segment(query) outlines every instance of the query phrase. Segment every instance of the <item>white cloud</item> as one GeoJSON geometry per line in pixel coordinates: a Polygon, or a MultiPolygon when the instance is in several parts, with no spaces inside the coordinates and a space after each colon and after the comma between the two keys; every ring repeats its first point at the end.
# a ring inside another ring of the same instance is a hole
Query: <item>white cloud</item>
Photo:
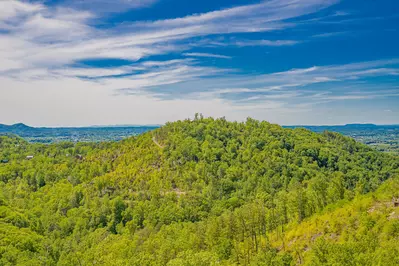
{"type": "Polygon", "coordinates": [[[288,40],[240,40],[242,41],[238,41],[231,43],[234,45],[242,47],[249,46],[289,46],[294,45],[300,43],[300,41],[288,40]]]}
{"type": "Polygon", "coordinates": [[[329,37],[338,36],[347,35],[351,33],[350,31],[340,31],[336,32],[327,32],[319,34],[314,35],[311,37],[320,38],[325,38],[329,37]]]}
{"type": "Polygon", "coordinates": [[[205,53],[183,53],[184,56],[195,57],[204,57],[217,58],[226,59],[230,59],[233,57],[229,56],[217,54],[205,53]]]}
{"type": "Polygon", "coordinates": [[[94,12],[99,13],[125,12],[131,9],[144,8],[149,7],[159,1],[157,0],[63,0],[62,5],[75,8],[76,9],[89,10],[94,12]]]}
{"type": "Polygon", "coordinates": [[[387,90],[383,90],[379,93],[375,92],[379,88],[372,88],[372,93],[365,91],[369,86],[366,80],[371,77],[389,77],[398,75],[399,68],[396,66],[399,61],[394,59],[341,65],[325,66],[318,66],[302,69],[295,69],[282,72],[259,75],[235,73],[227,70],[223,75],[214,76],[208,75],[203,76],[200,82],[193,81],[174,85],[174,90],[168,92],[168,97],[205,98],[211,99],[218,98],[225,100],[233,104],[244,101],[246,102],[264,100],[279,100],[286,99],[287,103],[294,101],[307,101],[316,99],[320,101],[333,100],[366,99],[396,96],[398,95],[397,86],[393,85],[385,85],[392,88],[392,91],[387,90]],[[318,87],[326,84],[335,94],[313,92],[318,87]],[[360,93],[356,93],[355,89],[365,89],[360,93]],[[344,91],[338,91],[341,87],[344,91]],[[347,86],[352,83],[351,87],[347,86]]]}
{"type": "Polygon", "coordinates": [[[45,8],[46,7],[41,4],[36,4],[13,0],[2,0],[1,2],[0,15],[0,20],[4,21],[5,20],[10,20],[35,12],[45,9],[45,8]]]}
{"type": "Polygon", "coordinates": [[[263,1],[258,4],[246,5],[200,14],[191,15],[181,18],[162,20],[152,22],[140,23],[139,26],[158,27],[179,27],[197,25],[204,25],[203,30],[209,30],[210,32],[237,31],[249,32],[254,30],[259,31],[263,29],[273,28],[273,23],[279,23],[287,19],[293,18],[313,13],[317,11],[330,6],[338,2],[337,0],[307,0],[303,1],[295,0],[273,0],[269,1],[263,1]],[[244,26],[250,26],[246,30],[244,26]],[[225,24],[226,21],[228,21],[228,25],[225,24]]]}
{"type": "MultiPolygon", "coordinates": [[[[84,5],[88,1],[68,1],[69,6],[50,8],[42,4],[6,0],[0,15],[1,25],[5,25],[9,32],[0,36],[2,39],[6,38],[6,44],[0,52],[0,59],[1,63],[13,61],[13,68],[23,65],[27,68],[38,67],[62,67],[84,59],[103,58],[117,58],[133,60],[138,60],[153,55],[157,55],[189,49],[189,47],[178,43],[193,37],[214,34],[262,31],[269,31],[289,26],[284,20],[312,13],[334,4],[336,0],[323,1],[319,0],[293,1],[267,1],[259,4],[242,6],[200,14],[196,14],[180,18],[154,21],[136,22],[126,25],[101,30],[94,27],[89,23],[95,16],[91,11],[77,10],[69,8],[84,5]]],[[[132,7],[149,4],[145,1],[127,1],[119,1],[115,6],[126,5],[132,7]]],[[[290,45],[295,41],[272,41],[262,40],[259,45],[290,45]]],[[[99,5],[103,4],[108,5],[112,1],[106,0],[95,0],[99,5]]],[[[91,2],[89,6],[97,6],[91,2]]]]}

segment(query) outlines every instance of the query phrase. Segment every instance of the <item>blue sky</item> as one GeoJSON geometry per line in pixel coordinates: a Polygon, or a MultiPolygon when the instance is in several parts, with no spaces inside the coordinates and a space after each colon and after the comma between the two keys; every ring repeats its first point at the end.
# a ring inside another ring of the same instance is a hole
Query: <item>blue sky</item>
{"type": "Polygon", "coordinates": [[[170,0],[53,0],[28,1],[3,0],[0,5],[0,123],[10,124],[20,122],[38,126],[79,126],[97,124],[157,124],[193,116],[197,112],[216,117],[224,116],[230,120],[244,120],[249,117],[286,125],[299,124],[334,124],[357,123],[399,124],[399,2],[395,0],[274,0],[268,1],[220,0],[204,1],[170,0]]]}

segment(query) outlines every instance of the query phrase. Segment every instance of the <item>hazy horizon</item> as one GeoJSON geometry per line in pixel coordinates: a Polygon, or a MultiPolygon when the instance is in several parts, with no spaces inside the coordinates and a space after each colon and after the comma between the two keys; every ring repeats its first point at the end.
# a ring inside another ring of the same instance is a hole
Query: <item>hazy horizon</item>
{"type": "MultiPolygon", "coordinates": [[[[9,124],[0,123],[0,125],[13,126],[13,125],[22,124],[29,127],[38,128],[96,128],[119,127],[160,127],[166,125],[164,124],[126,124],[104,125],[93,125],[71,126],[51,126],[41,125],[35,126],[37,125],[32,125],[21,122],[17,123],[9,124]]],[[[280,125],[284,127],[297,126],[295,127],[306,126],[313,126],[317,127],[330,126],[335,126],[358,125],[365,125],[388,126],[398,126],[399,124],[388,124],[364,123],[359,123],[353,122],[355,123],[341,124],[279,124],[280,125]]],[[[229,120],[227,121],[236,122],[246,122],[244,121],[229,120]]],[[[263,121],[270,122],[265,120],[260,120],[261,121],[263,121]]],[[[174,121],[167,121],[170,122],[176,122],[174,121]]],[[[278,123],[272,123],[274,124],[278,124],[278,123]]]]}

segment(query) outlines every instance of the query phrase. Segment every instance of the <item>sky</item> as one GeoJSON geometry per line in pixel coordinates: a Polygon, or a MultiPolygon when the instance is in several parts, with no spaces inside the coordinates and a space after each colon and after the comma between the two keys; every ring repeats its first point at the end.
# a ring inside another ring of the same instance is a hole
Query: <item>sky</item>
{"type": "Polygon", "coordinates": [[[399,124],[399,0],[206,0],[198,1],[176,0],[40,0],[32,1],[0,0],[0,123],[11,124],[20,122],[33,126],[73,126],[135,124],[157,124],[193,117],[195,113],[241,121],[249,117],[285,125],[324,125],[356,123],[399,124]]]}

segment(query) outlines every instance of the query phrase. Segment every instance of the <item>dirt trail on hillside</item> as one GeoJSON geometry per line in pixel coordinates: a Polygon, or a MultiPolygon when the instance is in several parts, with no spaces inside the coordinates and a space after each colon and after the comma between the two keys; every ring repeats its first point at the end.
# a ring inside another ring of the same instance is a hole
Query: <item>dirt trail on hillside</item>
{"type": "Polygon", "coordinates": [[[162,149],[165,147],[163,146],[156,141],[155,137],[152,138],[152,139],[155,144],[160,148],[162,149]]]}

